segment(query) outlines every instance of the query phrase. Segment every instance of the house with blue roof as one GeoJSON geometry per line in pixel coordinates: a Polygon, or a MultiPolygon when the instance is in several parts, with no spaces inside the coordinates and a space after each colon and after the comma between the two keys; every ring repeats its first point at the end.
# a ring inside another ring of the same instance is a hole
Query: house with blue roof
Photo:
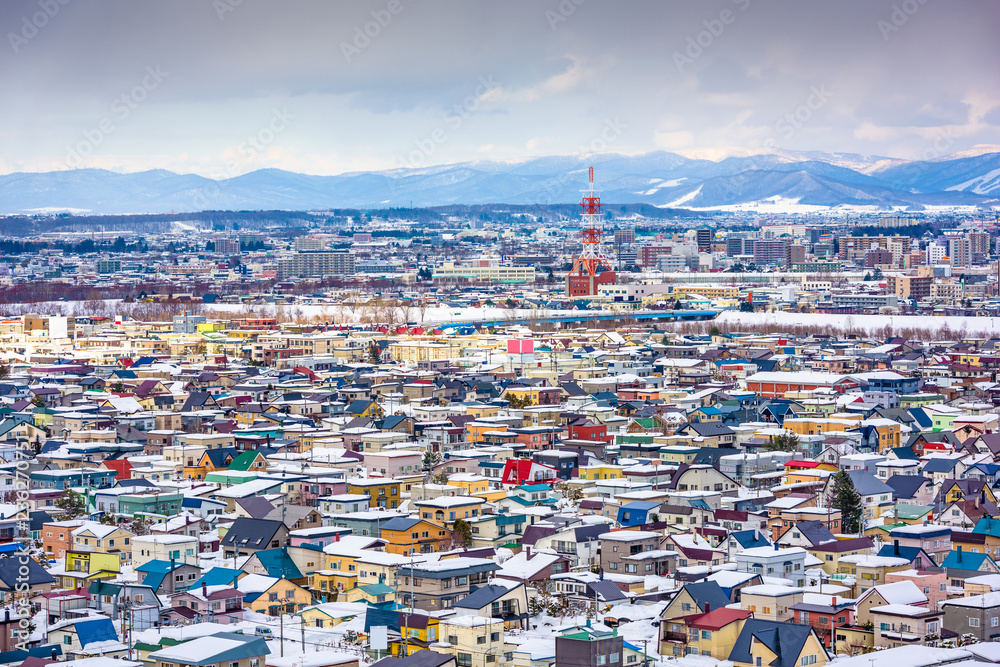
{"type": "Polygon", "coordinates": [[[120,618],[127,600],[131,611],[131,629],[137,632],[159,626],[161,607],[165,604],[149,585],[132,583],[114,583],[106,581],[93,581],[87,589],[91,599],[91,607],[113,618],[120,618]]]}
{"type": "Polygon", "coordinates": [[[218,567],[213,567],[192,582],[187,588],[199,588],[203,586],[236,586],[238,579],[247,573],[242,570],[230,568],[218,567]]]}
{"type": "Polygon", "coordinates": [[[989,554],[964,551],[961,545],[956,545],[955,549],[949,552],[942,564],[952,585],[960,585],[966,578],[979,575],[1000,573],[1000,568],[989,554]]]}
{"type": "Polygon", "coordinates": [[[185,590],[198,580],[202,570],[199,566],[185,563],[181,561],[170,561],[153,559],[135,568],[136,572],[140,574],[142,584],[151,588],[158,595],[169,595],[185,590]]]}
{"type": "Polygon", "coordinates": [[[964,476],[968,478],[976,479],[984,482],[992,488],[1000,488],[1000,464],[992,463],[978,463],[971,466],[965,471],[964,476]]]}
{"type": "Polygon", "coordinates": [[[687,414],[688,421],[697,423],[718,422],[722,421],[723,412],[718,407],[710,406],[696,408],[687,414]]]}
{"type": "Polygon", "coordinates": [[[629,527],[641,526],[648,523],[651,523],[650,516],[656,513],[661,504],[656,502],[637,501],[633,501],[620,506],[618,511],[617,518],[618,523],[624,528],[629,527]]]}
{"type": "Polygon", "coordinates": [[[80,619],[69,619],[48,627],[48,638],[50,642],[62,646],[64,652],[72,659],[99,654],[106,657],[123,658],[128,655],[128,646],[121,642],[110,617],[102,616],[90,616],[80,619]]]}
{"type": "Polygon", "coordinates": [[[921,547],[900,545],[899,539],[895,539],[892,544],[884,544],[876,555],[880,557],[905,558],[916,570],[925,570],[938,566],[933,557],[921,547]]]}
{"type": "MultiPolygon", "coordinates": [[[[246,572],[260,574],[266,574],[271,577],[293,580],[297,583],[305,583],[305,577],[298,567],[289,555],[286,547],[255,552],[241,568],[246,572]]],[[[317,562],[322,562],[321,553],[318,549],[317,562]]]]}
{"type": "Polygon", "coordinates": [[[660,614],[660,619],[671,619],[692,614],[705,612],[715,609],[720,609],[731,603],[729,595],[725,593],[719,583],[713,580],[704,581],[685,584],[660,614]]]}
{"type": "Polygon", "coordinates": [[[987,535],[996,538],[1000,538],[1000,519],[988,515],[982,517],[976,524],[972,532],[978,535],[987,535]]]}
{"type": "Polygon", "coordinates": [[[770,667],[798,667],[802,665],[824,665],[828,659],[827,652],[812,625],[750,618],[745,622],[727,658],[734,663],[735,667],[759,667],[758,660],[770,667]],[[767,660],[763,662],[764,655],[767,660]]]}
{"type": "Polygon", "coordinates": [[[764,532],[755,529],[730,532],[723,544],[719,548],[723,548],[727,551],[728,560],[732,561],[736,552],[751,548],[771,546],[771,542],[767,538],[764,532]]]}
{"type": "Polygon", "coordinates": [[[527,590],[523,582],[496,580],[505,582],[484,585],[477,588],[469,594],[454,604],[454,608],[464,614],[474,613],[475,615],[503,620],[507,627],[518,627],[525,629],[529,617],[527,590]]]}

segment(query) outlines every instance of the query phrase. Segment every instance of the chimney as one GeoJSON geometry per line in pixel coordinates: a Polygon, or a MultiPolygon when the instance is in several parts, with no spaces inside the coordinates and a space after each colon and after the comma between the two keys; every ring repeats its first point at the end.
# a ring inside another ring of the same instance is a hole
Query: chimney
{"type": "Polygon", "coordinates": [[[203,579],[202,586],[202,595],[207,598],[207,584],[203,579]]]}
{"type": "Polygon", "coordinates": [[[899,541],[900,540],[896,539],[893,542],[893,552],[895,556],[899,556],[899,541]]]}
{"type": "Polygon", "coordinates": [[[711,607],[709,603],[706,603],[705,606],[704,613],[708,614],[711,610],[711,607]]]}
{"type": "Polygon", "coordinates": [[[962,545],[958,544],[960,545],[957,545],[957,558],[958,562],[962,562],[962,545]]]}
{"type": "Polygon", "coordinates": [[[53,662],[57,660],[57,649],[55,648],[53,648],[51,654],[53,662]]]}
{"type": "Polygon", "coordinates": [[[777,542],[775,542],[773,546],[774,546],[774,551],[779,551],[779,546],[777,542]]]}

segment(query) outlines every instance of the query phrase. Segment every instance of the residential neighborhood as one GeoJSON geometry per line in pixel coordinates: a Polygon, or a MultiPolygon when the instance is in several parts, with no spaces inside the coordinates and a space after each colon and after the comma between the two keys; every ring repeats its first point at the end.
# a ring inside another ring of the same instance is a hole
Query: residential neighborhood
{"type": "Polygon", "coordinates": [[[326,351],[262,363],[218,349],[158,353],[159,343],[189,338],[170,325],[134,323],[96,326],[75,340],[35,340],[13,326],[6,340],[21,341],[0,385],[4,499],[0,548],[0,597],[7,611],[0,665],[92,661],[101,657],[160,667],[339,665],[494,667],[633,666],[694,659],[738,665],[819,665],[922,647],[928,665],[1000,658],[984,647],[1000,640],[1000,521],[997,517],[1000,422],[1000,340],[970,337],[949,341],[722,332],[699,334],[643,327],[538,331],[519,326],[427,330],[352,328],[233,320],[210,324],[215,335],[256,337],[281,350],[310,337],[326,351]],[[395,351],[416,346],[435,351],[433,360],[412,362],[395,351]],[[667,371],[683,359],[684,375],[667,371]]]}

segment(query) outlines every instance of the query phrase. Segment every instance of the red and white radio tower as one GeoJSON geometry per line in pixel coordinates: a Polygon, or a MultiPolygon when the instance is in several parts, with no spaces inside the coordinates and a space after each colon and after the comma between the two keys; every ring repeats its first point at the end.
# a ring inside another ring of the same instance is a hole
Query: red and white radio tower
{"type": "Polygon", "coordinates": [[[589,167],[589,189],[584,190],[581,203],[583,224],[582,235],[582,253],[575,261],[567,278],[566,293],[569,297],[597,295],[599,285],[616,282],[616,275],[609,261],[601,254],[600,247],[603,232],[601,228],[602,207],[599,192],[594,190],[594,168],[589,167]],[[606,270],[600,271],[603,266],[606,270]]]}

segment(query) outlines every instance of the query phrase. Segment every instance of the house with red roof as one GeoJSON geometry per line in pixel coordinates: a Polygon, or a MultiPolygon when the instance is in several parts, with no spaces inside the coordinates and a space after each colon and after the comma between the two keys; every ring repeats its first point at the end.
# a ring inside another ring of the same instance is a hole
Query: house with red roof
{"type": "Polygon", "coordinates": [[[535,483],[553,480],[557,477],[558,472],[556,468],[535,462],[529,459],[507,459],[501,477],[502,484],[520,485],[527,483],[535,483]]]}
{"type": "Polygon", "coordinates": [[[726,661],[747,619],[752,618],[753,614],[748,610],[720,607],[703,612],[661,621],[660,632],[660,655],[682,656],[688,654],[709,656],[726,661]]]}

